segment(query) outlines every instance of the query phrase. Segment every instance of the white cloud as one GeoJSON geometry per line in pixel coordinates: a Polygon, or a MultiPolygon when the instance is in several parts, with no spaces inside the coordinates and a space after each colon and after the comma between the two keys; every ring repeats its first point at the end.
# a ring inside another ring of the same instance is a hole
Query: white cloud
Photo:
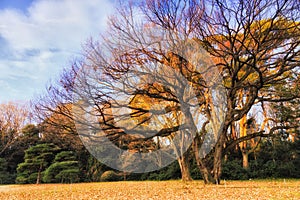
{"type": "Polygon", "coordinates": [[[81,46],[89,36],[97,37],[98,34],[106,28],[106,17],[112,10],[112,5],[109,0],[36,0],[28,9],[26,14],[20,11],[10,9],[0,10],[0,43],[1,47],[0,54],[0,101],[18,99],[29,99],[33,90],[39,91],[43,88],[48,79],[56,75],[65,65],[69,64],[70,59],[81,51],[81,46]],[[24,77],[14,84],[10,83],[13,77],[24,77]],[[5,91],[6,95],[2,95],[5,91]]]}

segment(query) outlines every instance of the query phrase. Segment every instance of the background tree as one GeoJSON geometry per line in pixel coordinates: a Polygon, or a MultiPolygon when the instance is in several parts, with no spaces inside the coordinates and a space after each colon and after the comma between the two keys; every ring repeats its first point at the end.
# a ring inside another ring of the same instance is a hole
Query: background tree
{"type": "Polygon", "coordinates": [[[29,148],[25,152],[24,162],[19,164],[17,170],[17,175],[16,182],[19,183],[34,183],[38,184],[41,183],[43,173],[46,168],[50,165],[54,158],[56,153],[60,150],[58,147],[53,144],[49,144],[45,143],[46,144],[38,144],[29,148]]]}
{"type": "Polygon", "coordinates": [[[39,130],[36,126],[32,124],[29,124],[24,126],[21,130],[19,135],[11,146],[6,150],[4,155],[3,156],[7,164],[6,167],[6,171],[10,174],[12,178],[10,183],[14,183],[16,181],[14,181],[16,177],[18,164],[24,162],[25,150],[27,150],[29,147],[34,146],[40,142],[39,134],[39,130]]]}
{"type": "Polygon", "coordinates": [[[8,165],[5,159],[4,158],[0,158],[0,183],[2,184],[6,184],[13,183],[14,181],[14,176],[8,172],[8,165]]]}
{"type": "Polygon", "coordinates": [[[0,152],[0,156],[4,156],[3,155],[8,148],[13,145],[13,143],[17,140],[21,133],[21,130],[26,123],[29,122],[29,113],[28,109],[24,106],[16,103],[10,102],[9,103],[0,105],[0,131],[1,137],[0,152]]]}
{"type": "MultiPolygon", "coordinates": [[[[69,111],[70,113],[72,110],[72,104],[57,104],[53,109],[49,103],[43,102],[46,103],[42,105],[46,106],[46,108],[39,107],[38,112],[36,115],[39,123],[39,127],[41,134],[42,140],[46,142],[51,142],[55,144],[61,148],[67,150],[75,150],[79,151],[83,149],[82,143],[76,132],[74,123],[70,117],[69,111]],[[47,108],[49,113],[47,113],[42,110],[47,108]]],[[[40,107],[42,101],[40,101],[40,107]]],[[[36,107],[39,104],[35,104],[36,107]]]]}
{"type": "Polygon", "coordinates": [[[1,162],[1,168],[6,172],[2,174],[7,178],[2,180],[3,183],[13,183],[16,176],[16,168],[19,163],[23,162],[24,152],[29,146],[35,143],[38,139],[38,134],[35,135],[36,131],[29,136],[28,133],[32,131],[26,129],[26,123],[30,122],[30,114],[28,109],[26,105],[19,104],[14,102],[10,102],[8,103],[0,104],[0,157],[3,162],[1,162]],[[8,174],[8,176],[4,175],[4,174],[8,174]]]}
{"type": "Polygon", "coordinates": [[[281,136],[289,140],[294,141],[297,139],[299,133],[300,127],[299,123],[300,115],[300,101],[299,97],[300,91],[300,78],[299,71],[297,70],[287,74],[287,79],[283,80],[280,84],[275,85],[272,89],[273,89],[276,96],[276,98],[270,100],[271,117],[273,118],[273,122],[281,129],[278,130],[281,136]]]}
{"type": "MultiPolygon", "coordinates": [[[[223,155],[223,149],[227,139],[227,131],[230,124],[241,119],[248,113],[256,101],[265,101],[269,100],[273,93],[269,85],[277,85],[282,80],[287,78],[286,74],[299,68],[299,12],[299,2],[295,1],[284,1],[275,0],[267,1],[263,0],[257,1],[235,1],[218,0],[214,1],[207,1],[206,8],[197,28],[197,36],[203,43],[206,49],[215,59],[216,65],[222,68],[222,72],[225,80],[227,89],[227,101],[228,105],[224,127],[215,149],[214,158],[213,177],[217,183],[221,174],[221,159],[223,155]],[[239,98],[240,93],[247,98],[239,98]],[[241,108],[240,100],[244,102],[241,108]]],[[[244,137],[245,140],[264,134],[253,133],[244,137]]],[[[239,138],[238,143],[244,140],[239,138]]]]}

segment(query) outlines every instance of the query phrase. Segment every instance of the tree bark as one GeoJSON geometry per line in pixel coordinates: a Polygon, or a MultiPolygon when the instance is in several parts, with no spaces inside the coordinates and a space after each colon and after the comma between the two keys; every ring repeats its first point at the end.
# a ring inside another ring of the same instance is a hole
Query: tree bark
{"type": "Polygon", "coordinates": [[[42,164],[41,162],[40,166],[37,176],[36,184],[40,184],[41,180],[41,174],[42,168],[42,164]]]}
{"type": "Polygon", "coordinates": [[[196,156],[196,160],[198,168],[199,169],[205,184],[210,184],[214,183],[214,180],[211,174],[208,169],[203,162],[201,158],[197,157],[196,156]]]}
{"type": "Polygon", "coordinates": [[[194,140],[193,149],[194,149],[194,153],[197,165],[198,168],[201,174],[205,184],[212,184],[214,181],[212,176],[207,167],[204,163],[202,159],[199,154],[199,136],[197,135],[194,140]]]}
{"type": "Polygon", "coordinates": [[[223,127],[222,128],[221,132],[216,145],[215,148],[214,156],[213,169],[213,175],[214,183],[216,184],[220,184],[220,181],[222,169],[222,165],[223,151],[224,145],[226,141],[226,136],[227,130],[229,125],[228,124],[230,123],[225,123],[223,127]]]}
{"type": "Polygon", "coordinates": [[[246,169],[250,168],[249,167],[249,160],[248,153],[243,151],[242,152],[243,164],[243,168],[246,169]]]}
{"type": "Polygon", "coordinates": [[[187,152],[185,153],[177,159],[181,170],[181,176],[182,181],[191,181],[193,180],[190,174],[189,163],[188,154],[187,152]]]}
{"type": "Polygon", "coordinates": [[[220,180],[222,167],[221,162],[222,164],[222,152],[223,146],[220,141],[219,143],[218,141],[218,143],[215,148],[214,161],[213,171],[213,175],[214,183],[216,184],[220,184],[220,180]]]}

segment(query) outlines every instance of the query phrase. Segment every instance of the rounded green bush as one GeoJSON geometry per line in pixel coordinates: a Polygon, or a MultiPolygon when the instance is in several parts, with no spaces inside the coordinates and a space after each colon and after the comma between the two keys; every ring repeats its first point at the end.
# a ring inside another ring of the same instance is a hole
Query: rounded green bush
{"type": "Polygon", "coordinates": [[[111,170],[107,171],[106,171],[101,175],[100,180],[101,181],[119,181],[121,180],[121,176],[120,176],[115,172],[111,170]]]}

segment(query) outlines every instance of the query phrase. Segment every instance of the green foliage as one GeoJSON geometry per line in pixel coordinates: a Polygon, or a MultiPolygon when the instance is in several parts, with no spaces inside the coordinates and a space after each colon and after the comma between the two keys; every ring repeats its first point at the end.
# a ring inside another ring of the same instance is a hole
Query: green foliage
{"type": "Polygon", "coordinates": [[[39,144],[34,146],[33,146],[26,150],[25,153],[24,162],[19,164],[17,170],[17,174],[16,183],[32,183],[39,182],[38,178],[42,178],[37,175],[42,173],[51,163],[54,158],[55,154],[59,149],[58,147],[52,144],[39,144]]]}
{"type": "Polygon", "coordinates": [[[67,161],[76,160],[76,154],[75,156],[74,152],[70,151],[63,151],[59,153],[55,156],[54,162],[58,162],[67,161]]]}
{"type": "Polygon", "coordinates": [[[91,155],[90,154],[86,154],[85,157],[87,160],[82,159],[81,162],[82,167],[85,172],[86,170],[86,172],[85,176],[83,180],[88,181],[96,182],[101,180],[100,179],[101,175],[106,171],[110,170],[110,168],[103,164],[91,155]]]}
{"type": "Polygon", "coordinates": [[[78,182],[79,180],[79,174],[78,161],[64,161],[60,162],[56,162],[52,164],[49,168],[47,168],[43,177],[43,181],[47,183],[52,183],[56,182],[65,183],[69,183],[78,182]]]}
{"type": "Polygon", "coordinates": [[[299,140],[297,140],[293,143],[294,142],[287,141],[280,137],[276,137],[271,140],[268,140],[262,143],[257,159],[256,163],[251,165],[250,168],[257,173],[253,173],[253,177],[258,178],[299,178],[300,169],[299,160],[300,162],[299,151],[299,146],[296,144],[299,144],[299,140]]]}
{"type": "MultiPolygon", "coordinates": [[[[17,170],[18,164],[24,162],[24,158],[25,152],[30,146],[35,146],[39,141],[40,140],[38,136],[39,131],[37,127],[33,124],[29,124],[20,130],[20,134],[8,148],[1,154],[1,159],[2,157],[5,161],[5,172],[0,172],[0,176],[3,178],[0,178],[0,182],[7,184],[10,183],[10,184],[15,183],[16,176],[17,174],[17,170]]],[[[0,162],[0,165],[2,165],[2,162],[0,162]]]]}
{"type": "Polygon", "coordinates": [[[198,180],[202,179],[202,175],[196,163],[195,159],[192,159],[192,162],[190,164],[190,169],[191,175],[193,179],[194,180],[198,180]]]}
{"type": "MultiPolygon", "coordinates": [[[[300,168],[300,142],[297,136],[294,141],[288,139],[278,132],[279,133],[269,138],[263,138],[260,142],[255,152],[249,153],[249,169],[242,169],[242,155],[240,149],[233,149],[227,153],[226,158],[227,158],[223,165],[222,172],[222,178],[225,179],[240,179],[238,180],[257,178],[257,179],[268,178],[299,178],[300,168]]],[[[299,133],[295,132],[293,133],[297,135],[299,133]]]]}
{"type": "Polygon", "coordinates": [[[38,138],[39,131],[38,127],[37,127],[33,124],[30,124],[26,125],[23,129],[22,127],[21,133],[22,131],[23,136],[25,136],[33,138],[38,138]]]}
{"type": "Polygon", "coordinates": [[[223,179],[239,179],[239,180],[251,178],[300,178],[300,151],[299,138],[294,142],[288,141],[279,135],[277,137],[268,139],[262,141],[260,145],[259,150],[256,154],[255,158],[251,155],[249,155],[250,160],[249,163],[249,169],[243,169],[242,166],[241,159],[239,154],[230,154],[231,159],[224,163],[223,167],[222,176],[223,179]]]}
{"type": "Polygon", "coordinates": [[[101,181],[105,182],[108,181],[118,181],[123,180],[123,177],[119,175],[115,172],[111,170],[107,171],[106,171],[101,175],[100,180],[101,181]]]}
{"type": "Polygon", "coordinates": [[[64,183],[70,183],[77,182],[80,180],[79,176],[80,172],[79,167],[79,163],[76,159],[76,155],[71,151],[62,151],[56,155],[54,160],[52,164],[48,167],[44,173],[43,180],[44,182],[49,183],[57,182],[64,183]]]}
{"type": "Polygon", "coordinates": [[[181,174],[179,165],[177,161],[174,162],[168,166],[165,167],[159,170],[154,172],[150,172],[142,175],[141,178],[143,180],[166,180],[175,179],[179,179],[181,178],[181,174]]]}
{"type": "Polygon", "coordinates": [[[79,174],[80,172],[78,168],[72,168],[74,169],[69,169],[63,170],[58,174],[54,177],[58,180],[61,180],[62,183],[71,183],[78,182],[79,180],[79,174]]]}
{"type": "Polygon", "coordinates": [[[241,160],[239,160],[233,159],[235,160],[225,162],[223,165],[222,175],[222,179],[239,180],[245,180],[249,178],[248,175],[248,170],[247,170],[242,167],[242,163],[241,160]]]}
{"type": "MultiPolygon", "coordinates": [[[[60,151],[55,145],[49,144],[40,144],[27,149],[25,155],[25,161],[19,164],[16,183],[35,183],[38,177],[39,168],[42,162],[43,169],[41,172],[42,181],[48,183],[58,182],[61,183],[70,183],[82,181],[120,181],[124,180],[124,174],[113,171],[109,168],[101,163],[86,152],[81,152],[81,159],[73,151],[60,151]]],[[[288,141],[279,136],[272,139],[262,140],[260,145],[254,156],[250,153],[249,158],[249,167],[247,170],[242,167],[241,154],[233,151],[228,154],[228,160],[223,164],[222,179],[241,180],[252,178],[299,178],[300,174],[300,159],[299,155],[300,149],[300,143],[298,138],[295,142],[288,141]]],[[[180,179],[181,175],[178,162],[173,162],[172,164],[157,171],[141,174],[126,174],[126,180],[161,180],[180,179]]],[[[5,172],[7,165],[4,159],[0,159],[0,168],[2,183],[9,183],[14,176],[6,173],[5,172]]],[[[196,165],[195,161],[191,158],[190,169],[193,179],[200,179],[201,175],[196,165]]]]}
{"type": "Polygon", "coordinates": [[[7,170],[7,163],[5,159],[4,158],[0,158],[0,184],[8,184],[13,182],[14,180],[14,175],[10,174],[7,170]]]}

